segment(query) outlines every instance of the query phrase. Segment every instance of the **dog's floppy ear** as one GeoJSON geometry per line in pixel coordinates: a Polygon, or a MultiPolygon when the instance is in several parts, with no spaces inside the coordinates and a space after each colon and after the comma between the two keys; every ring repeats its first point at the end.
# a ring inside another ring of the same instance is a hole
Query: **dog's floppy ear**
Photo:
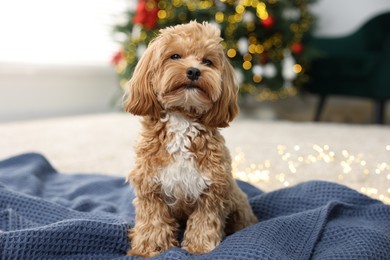
{"type": "Polygon", "coordinates": [[[128,84],[125,96],[124,103],[124,109],[129,112],[135,115],[145,116],[147,115],[155,118],[159,118],[160,114],[161,108],[153,88],[154,74],[157,72],[155,67],[157,62],[154,60],[156,56],[156,42],[152,41],[144,53],[136,66],[131,79],[128,84]]]}
{"type": "Polygon", "coordinates": [[[216,102],[208,113],[206,113],[203,119],[206,125],[214,127],[227,127],[234,118],[238,113],[238,109],[237,100],[238,89],[236,77],[235,72],[232,66],[225,55],[223,58],[222,80],[221,87],[222,91],[221,96],[216,102]]]}

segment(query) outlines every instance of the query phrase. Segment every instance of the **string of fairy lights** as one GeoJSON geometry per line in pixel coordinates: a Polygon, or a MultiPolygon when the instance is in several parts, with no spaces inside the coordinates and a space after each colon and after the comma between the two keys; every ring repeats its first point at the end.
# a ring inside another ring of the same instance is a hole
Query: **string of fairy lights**
{"type": "Polygon", "coordinates": [[[123,43],[123,49],[115,60],[116,69],[122,80],[120,84],[124,87],[126,81],[130,78],[137,62],[149,42],[157,33],[158,29],[195,20],[212,22],[221,29],[221,35],[224,40],[222,44],[236,71],[240,85],[240,93],[253,96],[259,100],[273,100],[296,95],[299,89],[308,79],[304,70],[309,64],[312,53],[310,46],[306,45],[305,38],[311,31],[314,19],[307,6],[315,0],[294,0],[290,1],[272,0],[201,0],[197,1],[181,0],[139,0],[137,10],[130,12],[127,23],[116,27],[116,32],[125,34],[126,39],[123,43]]]}
{"type": "MultiPolygon", "coordinates": [[[[275,147],[278,157],[276,161],[266,159],[259,163],[246,162],[245,153],[238,147],[233,155],[233,176],[240,180],[246,181],[266,191],[292,186],[300,182],[310,180],[321,180],[335,182],[345,185],[371,197],[382,201],[387,204],[390,204],[390,163],[387,161],[374,161],[362,153],[354,154],[346,149],[336,150],[332,149],[329,145],[322,145],[314,144],[310,146],[295,145],[288,148],[286,145],[279,145],[275,147]]],[[[380,152],[390,158],[390,143],[380,148],[380,152]]]]}

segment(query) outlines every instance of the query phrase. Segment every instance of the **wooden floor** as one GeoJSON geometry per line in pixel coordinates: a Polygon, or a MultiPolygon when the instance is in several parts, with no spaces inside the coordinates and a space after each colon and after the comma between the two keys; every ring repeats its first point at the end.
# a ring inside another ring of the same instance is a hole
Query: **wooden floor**
{"type": "MultiPolygon", "coordinates": [[[[255,101],[251,98],[242,98],[240,101],[241,117],[263,120],[285,120],[302,122],[301,121],[313,121],[318,99],[318,97],[311,95],[300,95],[293,97],[289,97],[285,99],[281,99],[276,101],[255,101]]],[[[331,96],[327,99],[321,118],[321,122],[347,123],[356,124],[372,124],[374,121],[374,104],[371,100],[362,98],[349,98],[337,96],[331,96]]],[[[385,116],[384,123],[389,126],[390,122],[390,101],[388,101],[385,108],[385,116]]]]}

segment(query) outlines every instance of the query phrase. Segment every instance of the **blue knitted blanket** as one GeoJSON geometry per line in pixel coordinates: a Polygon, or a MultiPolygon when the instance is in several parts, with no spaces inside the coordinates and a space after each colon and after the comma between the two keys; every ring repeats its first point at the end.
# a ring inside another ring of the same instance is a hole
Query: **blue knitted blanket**
{"type": "MultiPolygon", "coordinates": [[[[123,178],[85,174],[66,175],[58,173],[43,156],[36,154],[26,154],[0,161],[0,254],[3,259],[111,259],[126,258],[125,253],[128,248],[127,230],[134,224],[134,209],[131,203],[134,196],[123,178]]],[[[173,248],[155,257],[155,259],[246,259],[390,259],[390,207],[346,187],[331,183],[314,181],[268,193],[264,193],[246,183],[240,182],[240,186],[248,195],[254,211],[261,222],[225,238],[221,245],[207,255],[192,255],[179,248],[173,248]]],[[[131,260],[139,257],[126,257],[131,260]]]]}

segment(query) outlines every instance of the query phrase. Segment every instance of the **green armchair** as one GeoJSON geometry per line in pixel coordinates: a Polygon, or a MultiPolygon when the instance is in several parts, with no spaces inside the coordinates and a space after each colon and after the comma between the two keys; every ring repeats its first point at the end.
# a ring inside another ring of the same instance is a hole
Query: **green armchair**
{"type": "Polygon", "coordinates": [[[318,57],[312,60],[311,65],[308,70],[309,82],[305,84],[304,89],[311,93],[318,94],[320,97],[315,116],[315,121],[319,121],[326,99],[330,95],[335,95],[350,96],[370,98],[375,102],[375,122],[382,125],[384,121],[384,112],[386,100],[390,98],[390,11],[379,15],[371,19],[363,25],[356,31],[348,36],[336,38],[312,38],[309,42],[319,53],[318,57]]]}

